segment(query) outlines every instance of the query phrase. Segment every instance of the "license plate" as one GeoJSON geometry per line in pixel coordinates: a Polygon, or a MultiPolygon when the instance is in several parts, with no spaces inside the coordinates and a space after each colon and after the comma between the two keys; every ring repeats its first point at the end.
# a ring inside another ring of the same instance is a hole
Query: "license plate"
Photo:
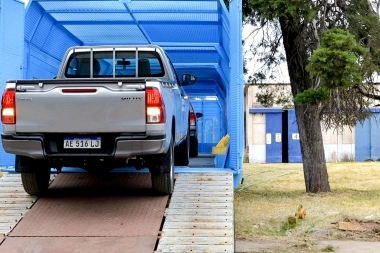
{"type": "Polygon", "coordinates": [[[64,139],[64,144],[63,144],[65,149],[100,149],[101,147],[101,138],[96,136],[92,136],[78,137],[65,136],[64,139]]]}

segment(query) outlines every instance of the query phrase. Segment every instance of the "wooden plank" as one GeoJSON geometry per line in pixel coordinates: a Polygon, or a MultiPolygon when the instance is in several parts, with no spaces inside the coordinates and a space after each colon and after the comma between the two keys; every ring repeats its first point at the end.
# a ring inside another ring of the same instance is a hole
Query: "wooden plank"
{"type": "MultiPolygon", "coordinates": [[[[204,181],[186,180],[177,180],[175,183],[175,185],[206,185],[223,186],[231,186],[231,183],[227,181],[204,181]]],[[[216,178],[215,180],[217,180],[216,178]]]]}
{"type": "Polygon", "coordinates": [[[2,184],[4,182],[20,182],[21,184],[21,178],[19,174],[17,177],[11,177],[7,175],[6,176],[2,176],[0,179],[0,184],[2,184]]]}
{"type": "Polygon", "coordinates": [[[187,210],[173,209],[169,209],[165,211],[166,215],[166,216],[171,215],[196,215],[215,216],[232,216],[233,214],[233,210],[206,210],[198,209],[200,210],[187,210]]]}
{"type": "Polygon", "coordinates": [[[0,217],[0,223],[11,223],[15,222],[18,223],[22,218],[22,216],[4,216],[0,217]]]}
{"type": "Polygon", "coordinates": [[[179,180],[174,183],[177,185],[206,185],[223,186],[231,186],[231,183],[227,181],[217,181],[217,179],[214,180],[216,181],[204,181],[186,180],[179,180]]]}
{"type": "Polygon", "coordinates": [[[0,225],[0,231],[9,231],[13,228],[10,226],[4,225],[0,225]]]}
{"type": "Polygon", "coordinates": [[[225,186],[205,185],[201,185],[203,186],[197,185],[190,185],[180,186],[175,184],[174,191],[174,193],[185,192],[194,192],[198,193],[203,192],[229,192],[233,191],[233,187],[231,186],[225,186]]]}
{"type": "Polygon", "coordinates": [[[0,183],[0,188],[5,187],[22,187],[22,185],[21,181],[3,181],[1,182],[0,183]]]}
{"type": "Polygon", "coordinates": [[[172,222],[168,223],[164,223],[163,229],[164,233],[166,229],[181,229],[181,230],[185,229],[192,230],[200,230],[205,229],[203,230],[211,229],[209,230],[222,229],[233,229],[234,228],[232,223],[221,223],[201,222],[197,223],[187,222],[172,222]]]}
{"type": "Polygon", "coordinates": [[[21,186],[20,188],[19,186],[15,187],[10,187],[6,186],[8,187],[0,187],[0,191],[3,193],[15,193],[13,194],[20,193],[25,194],[24,188],[21,186]]]}
{"type": "Polygon", "coordinates": [[[0,210],[16,210],[29,209],[32,204],[33,203],[1,203],[0,206],[0,210]]]}
{"type": "MultiPolygon", "coordinates": [[[[203,197],[204,195],[203,191],[197,192],[179,191],[177,192],[175,192],[174,196],[194,197],[203,197]]],[[[208,193],[207,191],[207,196],[214,197],[232,197],[232,199],[234,195],[233,192],[215,192],[209,191],[208,193]]]]}
{"type": "Polygon", "coordinates": [[[176,195],[170,199],[170,203],[187,203],[191,202],[198,203],[233,203],[233,197],[222,197],[218,198],[209,196],[196,197],[192,197],[176,195]]]}
{"type": "Polygon", "coordinates": [[[193,229],[183,229],[185,230],[177,229],[169,229],[169,228],[162,232],[161,236],[168,237],[178,237],[176,236],[183,237],[210,237],[208,236],[217,237],[224,237],[228,236],[229,237],[233,237],[233,233],[234,232],[229,229],[197,229],[199,230],[193,229]]]}
{"type": "Polygon", "coordinates": [[[18,210],[0,210],[0,215],[15,216],[19,215],[21,216],[25,214],[28,210],[29,209],[20,209],[18,210]]]}
{"type": "Polygon", "coordinates": [[[17,198],[8,197],[0,196],[0,205],[3,204],[21,203],[27,203],[32,204],[38,199],[35,197],[29,197],[21,196],[17,198]]]}
{"type": "Polygon", "coordinates": [[[181,179],[196,178],[205,177],[209,177],[216,178],[221,177],[232,178],[233,176],[233,174],[231,173],[181,173],[179,177],[177,178],[181,179]]]}
{"type": "Polygon", "coordinates": [[[225,252],[229,253],[234,252],[234,245],[163,245],[162,247],[159,243],[157,251],[154,252],[157,253],[170,253],[175,252],[173,253],[186,252],[209,253],[218,253],[225,252]]]}
{"type": "Polygon", "coordinates": [[[198,202],[194,203],[179,202],[169,202],[172,203],[176,203],[176,204],[169,208],[172,209],[212,209],[210,210],[219,209],[229,209],[233,208],[233,203],[211,203],[203,202],[202,199],[198,202]]]}
{"type": "Polygon", "coordinates": [[[165,237],[161,238],[159,242],[160,242],[161,245],[174,245],[179,243],[181,245],[232,245],[234,241],[233,240],[232,238],[228,237],[203,237],[205,236],[199,237],[187,237],[178,236],[174,237],[165,237]]]}
{"type": "Polygon", "coordinates": [[[167,216],[165,219],[165,223],[168,222],[193,222],[213,222],[218,223],[227,222],[231,222],[231,224],[234,220],[233,216],[211,216],[195,215],[191,216],[185,215],[170,215],[172,216],[167,216]]]}
{"type": "Polygon", "coordinates": [[[165,213],[165,219],[161,235],[156,252],[227,252],[234,252],[234,236],[233,177],[231,173],[215,174],[210,173],[208,174],[179,174],[176,181],[174,191],[171,197],[168,208],[165,213]]]}

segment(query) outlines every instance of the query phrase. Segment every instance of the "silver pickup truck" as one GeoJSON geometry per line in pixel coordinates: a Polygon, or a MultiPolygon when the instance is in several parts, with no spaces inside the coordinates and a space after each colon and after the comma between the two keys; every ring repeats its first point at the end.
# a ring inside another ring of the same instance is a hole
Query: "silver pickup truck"
{"type": "Polygon", "coordinates": [[[20,173],[25,191],[32,195],[41,194],[48,189],[51,167],[60,171],[65,167],[78,167],[90,172],[95,171],[108,171],[133,165],[136,169],[149,168],[151,175],[153,190],[158,194],[171,194],[174,186],[174,165],[186,166],[189,162],[189,100],[182,87],[196,83],[195,75],[185,74],[179,79],[170,60],[162,48],[152,45],[137,45],[132,46],[87,46],[69,48],[62,61],[57,77],[49,80],[8,80],[3,94],[1,114],[3,127],[2,142],[5,151],[16,155],[15,170],[20,173]]]}

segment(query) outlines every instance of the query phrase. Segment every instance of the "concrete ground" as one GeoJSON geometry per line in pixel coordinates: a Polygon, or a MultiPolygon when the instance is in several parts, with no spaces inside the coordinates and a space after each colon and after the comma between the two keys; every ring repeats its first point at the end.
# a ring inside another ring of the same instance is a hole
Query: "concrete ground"
{"type": "MultiPolygon", "coordinates": [[[[318,246],[319,244],[321,249],[326,246],[329,245],[333,246],[333,251],[331,252],[338,253],[380,253],[380,242],[351,241],[325,240],[327,241],[318,241],[318,246]]],[[[277,247],[282,247],[281,243],[275,242],[263,242],[265,243],[255,242],[244,241],[237,240],[235,243],[235,253],[262,252],[266,252],[264,251],[274,249],[277,247]]]]}

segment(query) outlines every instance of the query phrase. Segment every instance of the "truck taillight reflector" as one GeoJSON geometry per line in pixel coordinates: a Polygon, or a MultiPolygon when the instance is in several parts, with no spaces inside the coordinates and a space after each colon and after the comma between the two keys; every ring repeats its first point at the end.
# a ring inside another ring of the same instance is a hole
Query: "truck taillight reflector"
{"type": "Polygon", "coordinates": [[[190,124],[191,126],[195,126],[196,124],[196,117],[194,112],[190,112],[190,124]]]}
{"type": "Polygon", "coordinates": [[[2,99],[2,106],[1,113],[2,123],[5,124],[14,124],[16,123],[15,106],[15,90],[13,89],[6,89],[3,94],[2,99]]]}
{"type": "Polygon", "coordinates": [[[165,123],[165,116],[164,103],[162,99],[161,95],[158,89],[154,87],[147,87],[146,90],[146,123],[148,124],[161,123],[165,123]]]}

